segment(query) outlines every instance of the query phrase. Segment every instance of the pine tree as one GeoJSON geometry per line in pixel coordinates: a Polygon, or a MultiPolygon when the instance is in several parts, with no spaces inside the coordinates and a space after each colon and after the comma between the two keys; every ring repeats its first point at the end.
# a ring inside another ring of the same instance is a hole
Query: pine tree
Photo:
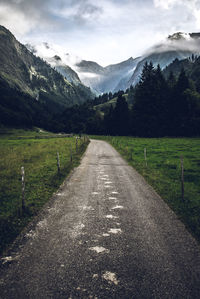
{"type": "Polygon", "coordinates": [[[135,91],[133,108],[132,115],[133,118],[132,123],[133,127],[132,130],[136,135],[149,137],[156,136],[161,136],[165,135],[166,131],[166,126],[165,124],[167,116],[167,99],[168,89],[166,81],[163,76],[160,66],[155,69],[152,63],[145,63],[139,84],[136,86],[135,91]]]}
{"type": "Polygon", "coordinates": [[[167,82],[169,87],[172,88],[175,86],[176,82],[176,81],[173,71],[170,71],[169,78],[168,76],[167,82]]]}
{"type": "Polygon", "coordinates": [[[129,126],[130,128],[129,122],[129,110],[128,105],[125,99],[122,95],[123,94],[119,94],[119,97],[118,95],[116,106],[113,112],[114,126],[115,124],[114,131],[115,135],[120,135],[120,136],[129,134],[129,126]]]}
{"type": "Polygon", "coordinates": [[[187,124],[186,120],[187,118],[188,110],[187,99],[184,92],[190,88],[190,83],[188,78],[183,68],[174,87],[172,96],[173,102],[171,108],[171,117],[172,115],[171,124],[171,129],[173,130],[174,134],[178,135],[183,136],[186,129],[187,124]]]}

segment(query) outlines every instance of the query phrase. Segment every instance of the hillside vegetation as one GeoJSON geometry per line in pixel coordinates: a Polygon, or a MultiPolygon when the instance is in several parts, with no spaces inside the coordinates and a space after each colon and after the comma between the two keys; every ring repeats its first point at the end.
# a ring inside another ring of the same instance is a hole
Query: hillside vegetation
{"type": "MultiPolygon", "coordinates": [[[[90,134],[94,134],[111,135],[148,137],[181,136],[187,136],[189,137],[200,136],[200,96],[198,80],[194,81],[188,73],[182,68],[176,77],[171,71],[170,75],[166,78],[159,65],[155,68],[151,62],[145,63],[139,83],[134,87],[132,86],[125,91],[120,91],[114,94],[111,93],[102,95],[77,107],[67,108],[59,117],[60,121],[58,125],[60,131],[69,132],[84,132],[90,134]]],[[[195,65],[199,59],[192,62],[195,69],[195,65]]]]}
{"type": "Polygon", "coordinates": [[[80,83],[75,84],[70,82],[57,71],[44,61],[34,55],[23,45],[19,43],[9,30],[2,26],[0,26],[0,51],[1,55],[0,64],[0,123],[9,126],[18,126],[25,127],[33,125],[46,127],[48,130],[50,128],[46,125],[51,121],[55,114],[61,112],[67,107],[82,103],[94,97],[94,96],[89,88],[80,83]]]}

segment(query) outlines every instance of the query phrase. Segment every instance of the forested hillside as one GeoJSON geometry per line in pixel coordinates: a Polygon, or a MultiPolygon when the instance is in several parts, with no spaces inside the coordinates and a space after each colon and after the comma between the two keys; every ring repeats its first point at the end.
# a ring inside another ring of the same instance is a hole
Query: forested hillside
{"type": "MultiPolygon", "coordinates": [[[[186,72],[182,67],[174,75],[172,71],[166,77],[167,69],[162,73],[160,66],[154,68],[152,63],[145,63],[139,83],[135,87],[131,87],[124,92],[120,91],[114,95],[111,93],[100,96],[93,101],[90,101],[83,105],[77,108],[67,109],[60,118],[63,121],[59,124],[62,131],[86,132],[92,134],[121,135],[129,135],[147,137],[178,136],[200,136],[200,109],[199,78],[198,72],[200,59],[196,58],[193,62],[184,60],[180,65],[191,64],[192,66],[190,72],[186,68],[186,72]],[[99,105],[100,109],[96,109],[99,105]]],[[[173,64],[177,64],[176,60],[173,64]]]]}
{"type": "Polygon", "coordinates": [[[74,84],[70,82],[48,64],[28,51],[26,47],[18,42],[12,33],[4,27],[0,25],[0,51],[1,55],[0,64],[0,124],[12,126],[14,125],[23,126],[32,124],[36,125],[39,123],[44,124],[46,128],[49,124],[44,121],[49,118],[48,115],[50,114],[52,119],[53,113],[59,113],[67,107],[82,103],[94,97],[89,88],[81,84],[74,84]]]}

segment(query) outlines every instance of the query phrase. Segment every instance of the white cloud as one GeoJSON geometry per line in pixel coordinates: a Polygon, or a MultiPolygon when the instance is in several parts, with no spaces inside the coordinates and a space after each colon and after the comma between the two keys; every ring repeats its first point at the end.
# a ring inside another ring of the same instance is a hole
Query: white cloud
{"type": "Polygon", "coordinates": [[[21,42],[43,41],[52,42],[65,47],[67,52],[71,53],[89,60],[94,60],[103,65],[119,62],[133,56],[133,57],[141,55],[144,51],[170,34],[178,31],[189,32],[200,31],[200,0],[115,0],[59,0],[55,1],[51,0],[0,0],[0,23],[12,31],[21,42]]]}
{"type": "Polygon", "coordinates": [[[23,12],[19,11],[16,10],[11,7],[4,4],[0,4],[0,15],[1,25],[5,26],[7,28],[15,34],[19,36],[22,36],[27,33],[34,28],[35,28],[36,23],[35,20],[27,19],[23,12]],[[9,19],[8,17],[9,15],[9,19]]]}
{"type": "MultiPolygon", "coordinates": [[[[180,9],[181,7],[187,9],[189,14],[190,12],[196,20],[196,28],[200,29],[200,1],[198,0],[154,0],[154,5],[156,8],[160,8],[165,10],[174,9],[174,7],[178,7],[180,9]]],[[[178,9],[177,13],[179,11],[178,9]]]]}
{"type": "Polygon", "coordinates": [[[183,4],[184,0],[180,1],[182,0],[154,0],[154,4],[156,8],[169,9],[173,7],[174,5],[179,4],[182,2],[183,4]]]}

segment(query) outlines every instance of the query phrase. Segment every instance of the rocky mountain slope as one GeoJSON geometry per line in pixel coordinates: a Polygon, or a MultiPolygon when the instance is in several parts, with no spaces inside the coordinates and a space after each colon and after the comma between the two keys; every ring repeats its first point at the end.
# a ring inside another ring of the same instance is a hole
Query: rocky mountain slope
{"type": "MultiPolygon", "coordinates": [[[[54,69],[47,63],[29,51],[25,46],[18,42],[12,33],[4,27],[0,25],[0,51],[1,55],[0,64],[0,78],[9,84],[9,86],[29,95],[37,101],[48,103],[58,110],[75,104],[82,103],[88,99],[92,99],[93,95],[90,89],[81,84],[77,76],[77,85],[69,81],[54,69]]],[[[72,74],[75,78],[76,76],[72,70],[72,74]]],[[[56,60],[59,58],[55,57],[53,58],[56,60]]]]}

